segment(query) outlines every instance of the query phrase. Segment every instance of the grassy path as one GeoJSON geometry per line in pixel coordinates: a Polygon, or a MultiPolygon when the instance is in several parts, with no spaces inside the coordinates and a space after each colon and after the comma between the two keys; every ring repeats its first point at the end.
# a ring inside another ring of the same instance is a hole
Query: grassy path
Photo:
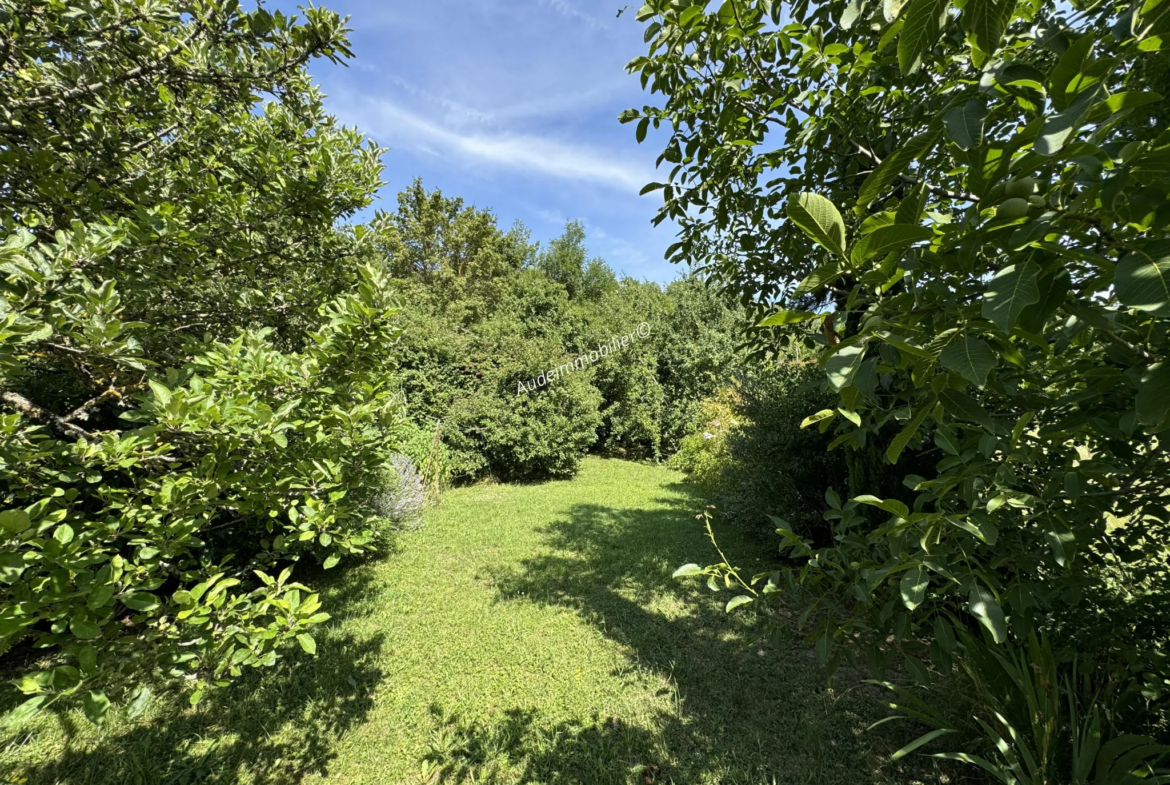
{"type": "MultiPolygon", "coordinates": [[[[871,748],[880,738],[863,730],[876,713],[871,696],[854,689],[826,690],[822,672],[804,646],[795,643],[777,653],[750,644],[750,618],[722,613],[727,597],[669,577],[679,563],[709,559],[711,551],[681,476],[659,467],[590,458],[573,481],[519,486],[480,486],[452,491],[419,532],[406,536],[399,553],[336,577],[323,593],[335,619],[321,635],[317,659],[299,658],[223,691],[197,710],[181,710],[162,701],[138,721],[115,718],[98,732],[76,717],[39,720],[0,749],[0,782],[61,783],[329,782],[344,783],[533,783],[597,785],[624,783],[814,783],[826,785],[893,781],[871,748]]],[[[730,558],[749,568],[760,546],[723,531],[720,542],[730,558]]]]}

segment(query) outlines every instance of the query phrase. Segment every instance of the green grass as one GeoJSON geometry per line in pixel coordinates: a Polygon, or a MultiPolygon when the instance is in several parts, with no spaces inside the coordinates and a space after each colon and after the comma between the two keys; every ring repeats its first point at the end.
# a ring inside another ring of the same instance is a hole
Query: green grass
{"type": "MultiPolygon", "coordinates": [[[[517,486],[478,486],[452,491],[419,532],[404,537],[396,554],[337,575],[314,576],[335,619],[320,633],[318,657],[296,657],[220,692],[194,710],[176,700],[158,699],[145,717],[132,721],[116,715],[99,731],[75,714],[42,717],[9,738],[0,754],[0,781],[81,785],[96,783],[533,783],[601,785],[612,783],[814,783],[824,785],[913,781],[884,761],[898,740],[864,728],[881,715],[873,690],[842,678],[832,690],[808,648],[794,640],[769,650],[753,642],[752,614],[723,614],[729,595],[670,578],[678,564],[712,558],[694,499],[679,475],[664,468],[591,458],[573,481],[517,486]]],[[[719,543],[749,574],[759,567],[760,544],[724,530],[719,543]]]]}

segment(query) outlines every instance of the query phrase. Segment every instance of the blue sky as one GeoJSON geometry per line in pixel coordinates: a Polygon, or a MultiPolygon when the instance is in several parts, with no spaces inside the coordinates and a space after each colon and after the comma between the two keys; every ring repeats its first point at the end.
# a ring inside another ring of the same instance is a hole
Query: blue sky
{"type": "MultiPolygon", "coordinates": [[[[328,95],[327,107],[346,124],[356,126],[390,150],[385,159],[387,181],[377,207],[394,210],[396,193],[418,175],[426,185],[495,212],[502,228],[519,219],[530,229],[534,240],[546,241],[562,232],[566,218],[584,221],[590,253],[605,258],[618,273],[664,282],[680,275],[681,269],[663,260],[664,249],[675,240],[672,224],[649,225],[661,200],[658,192],[639,198],[640,187],[655,179],[654,161],[662,147],[652,135],[642,146],[635,142],[632,125],[618,125],[619,111],[650,102],[637,77],[626,74],[624,64],[645,51],[642,25],[633,20],[637,0],[618,19],[623,0],[432,0],[421,2],[362,0],[321,0],[320,4],[351,18],[351,44],[356,56],[347,68],[319,62],[312,67],[312,75],[328,95]]],[[[298,3],[279,0],[265,5],[293,12],[298,3]]]]}

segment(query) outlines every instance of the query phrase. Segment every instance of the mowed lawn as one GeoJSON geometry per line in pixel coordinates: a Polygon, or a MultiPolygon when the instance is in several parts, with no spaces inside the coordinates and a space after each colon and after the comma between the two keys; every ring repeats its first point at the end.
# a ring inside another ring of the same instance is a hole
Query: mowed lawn
{"type": "MultiPolygon", "coordinates": [[[[657,466],[590,458],[572,481],[513,486],[483,485],[451,491],[419,531],[402,537],[398,552],[347,572],[312,576],[334,617],[318,634],[318,657],[295,656],[210,697],[196,710],[175,699],[158,698],[145,716],[133,721],[116,714],[101,730],[90,727],[79,715],[44,717],[8,736],[0,753],[0,781],[39,783],[467,783],[646,784],[909,783],[918,779],[883,761],[914,729],[865,731],[882,713],[874,691],[847,674],[830,687],[810,650],[795,639],[771,649],[754,642],[753,614],[725,614],[721,608],[730,596],[670,576],[685,561],[708,562],[714,555],[696,513],[701,507],[679,474],[657,466]]],[[[762,545],[731,531],[719,531],[720,545],[749,574],[764,566],[762,545]]],[[[923,781],[939,782],[939,774],[925,770],[923,781]]]]}

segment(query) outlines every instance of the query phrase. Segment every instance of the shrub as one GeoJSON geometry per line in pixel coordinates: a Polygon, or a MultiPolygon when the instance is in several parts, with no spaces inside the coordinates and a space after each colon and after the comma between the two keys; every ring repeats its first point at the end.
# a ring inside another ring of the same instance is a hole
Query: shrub
{"type": "Polygon", "coordinates": [[[304,66],[310,59],[348,57],[344,28],[336,14],[310,8],[299,23],[281,14],[216,1],[131,3],[35,2],[0,6],[4,60],[21,68],[0,96],[0,529],[0,648],[26,698],[15,718],[57,702],[79,701],[91,719],[101,720],[112,701],[147,696],[150,685],[183,685],[193,702],[249,667],[270,666],[291,643],[313,654],[312,628],[329,618],[310,589],[291,580],[294,563],[307,557],[331,568],[344,557],[368,553],[377,538],[375,517],[352,492],[375,480],[401,433],[402,401],[386,377],[397,339],[396,310],[381,272],[352,262],[366,253],[371,233],[336,229],[340,221],[367,204],[380,181],[379,149],[326,116],[304,66]]]}
{"type": "Polygon", "coordinates": [[[841,489],[848,483],[844,453],[827,449],[832,438],[799,426],[808,413],[823,408],[828,396],[821,388],[821,376],[815,364],[790,361],[767,362],[745,373],[740,391],[740,426],[729,433],[727,440],[728,462],[713,500],[722,517],[762,535],[775,533],[774,517],[786,521],[794,530],[818,540],[826,540],[827,528],[824,518],[826,490],[841,489]]]}

